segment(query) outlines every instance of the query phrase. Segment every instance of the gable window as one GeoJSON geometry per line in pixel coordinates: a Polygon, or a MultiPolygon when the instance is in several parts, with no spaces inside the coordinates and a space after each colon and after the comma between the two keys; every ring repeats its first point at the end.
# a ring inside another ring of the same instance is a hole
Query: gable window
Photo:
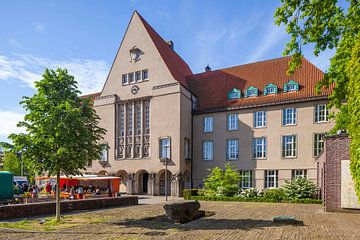
{"type": "Polygon", "coordinates": [[[327,122],[329,121],[328,114],[329,116],[329,111],[326,104],[315,105],[315,121],[316,123],[327,122]]]}
{"type": "Polygon", "coordinates": [[[170,137],[159,138],[159,153],[160,159],[171,159],[171,142],[170,137]]]}
{"type": "Polygon", "coordinates": [[[238,159],[239,151],[239,140],[237,139],[229,139],[231,140],[227,140],[227,160],[236,160],[238,159]]]}
{"type": "Polygon", "coordinates": [[[273,94],[277,94],[278,90],[277,86],[274,84],[270,84],[272,83],[268,84],[269,85],[265,86],[264,91],[264,95],[273,94]]]}
{"type": "Polygon", "coordinates": [[[128,79],[129,83],[134,83],[135,82],[134,73],[132,72],[133,73],[128,73],[128,79]]]}
{"type": "Polygon", "coordinates": [[[259,112],[254,112],[254,128],[261,128],[266,127],[266,112],[264,111],[257,111],[259,112]]]}
{"type": "Polygon", "coordinates": [[[148,70],[142,70],[142,78],[143,80],[147,80],[148,78],[148,70]]]}
{"type": "Polygon", "coordinates": [[[251,97],[258,96],[258,89],[252,86],[248,88],[245,92],[245,97],[251,97]]]}
{"type": "Polygon", "coordinates": [[[287,109],[283,109],[283,117],[282,115],[283,119],[282,123],[284,126],[291,125],[296,125],[296,108],[285,108],[287,109]]]}
{"type": "Polygon", "coordinates": [[[108,146],[105,144],[104,143],[101,147],[101,151],[100,160],[102,162],[108,162],[108,146]]]}
{"type": "Polygon", "coordinates": [[[128,84],[128,81],[127,74],[123,74],[122,77],[122,84],[128,84]]]}
{"type": "Polygon", "coordinates": [[[203,122],[203,132],[206,133],[213,132],[213,117],[209,116],[208,117],[204,117],[203,122]]]}
{"type": "Polygon", "coordinates": [[[283,90],[286,94],[286,92],[297,91],[299,90],[299,85],[296,81],[292,80],[288,81],[288,82],[284,84],[284,88],[283,90]]]}
{"type": "Polygon", "coordinates": [[[266,157],[266,137],[262,137],[260,138],[253,138],[253,158],[256,159],[265,159],[266,157]]]}
{"type": "Polygon", "coordinates": [[[284,135],[286,136],[282,136],[282,157],[287,158],[292,158],[296,157],[296,145],[297,147],[296,140],[297,140],[296,135],[284,135]]]}
{"type": "Polygon", "coordinates": [[[237,130],[238,128],[238,115],[236,114],[229,114],[228,117],[228,122],[227,127],[228,125],[228,130],[237,130]]]}
{"type": "Polygon", "coordinates": [[[228,100],[239,99],[241,98],[241,91],[235,88],[231,90],[228,94],[228,100]]]}
{"type": "Polygon", "coordinates": [[[214,145],[213,141],[203,141],[202,146],[203,160],[210,161],[208,160],[213,160],[213,145],[214,145]]]}
{"type": "Polygon", "coordinates": [[[135,71],[135,81],[137,82],[141,81],[141,71],[137,71],[136,73],[135,71]]]}
{"type": "Polygon", "coordinates": [[[324,147],[324,138],[325,134],[323,133],[317,133],[315,134],[314,135],[314,153],[313,151],[314,157],[320,156],[318,155],[323,151],[324,147]]]}
{"type": "Polygon", "coordinates": [[[241,170],[240,173],[241,178],[240,183],[240,187],[243,189],[251,188],[252,186],[252,171],[250,170],[241,170]]]}
{"type": "Polygon", "coordinates": [[[278,170],[265,170],[265,188],[277,188],[278,186],[278,170]]]}
{"type": "Polygon", "coordinates": [[[303,178],[307,178],[307,170],[305,169],[294,169],[296,170],[292,170],[292,179],[301,177],[303,178]]]}

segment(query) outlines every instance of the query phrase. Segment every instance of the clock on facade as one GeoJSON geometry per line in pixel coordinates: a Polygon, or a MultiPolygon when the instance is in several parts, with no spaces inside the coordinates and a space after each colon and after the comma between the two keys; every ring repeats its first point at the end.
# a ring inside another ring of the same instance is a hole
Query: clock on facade
{"type": "Polygon", "coordinates": [[[137,94],[140,88],[136,85],[134,85],[131,89],[131,93],[135,95],[136,94],[137,94]]]}

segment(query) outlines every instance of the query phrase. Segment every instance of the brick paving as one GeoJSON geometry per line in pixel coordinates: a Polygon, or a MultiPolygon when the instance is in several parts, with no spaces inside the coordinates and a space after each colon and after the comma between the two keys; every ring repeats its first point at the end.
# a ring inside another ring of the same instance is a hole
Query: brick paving
{"type": "Polygon", "coordinates": [[[325,239],[329,240],[348,239],[360,239],[360,214],[354,213],[324,213],[321,205],[289,204],[261,203],[219,202],[200,202],[203,209],[213,214],[207,217],[182,225],[176,225],[170,222],[162,215],[164,212],[162,207],[163,203],[159,203],[119,208],[83,213],[90,216],[105,216],[111,218],[107,222],[78,226],[61,231],[49,232],[25,231],[10,229],[0,229],[0,239],[98,239],[190,239],[194,240],[201,239],[286,239],[325,239]],[[280,215],[294,215],[299,222],[294,225],[281,225],[272,223],[272,217],[280,215]],[[156,217],[150,220],[149,217],[156,217]]]}

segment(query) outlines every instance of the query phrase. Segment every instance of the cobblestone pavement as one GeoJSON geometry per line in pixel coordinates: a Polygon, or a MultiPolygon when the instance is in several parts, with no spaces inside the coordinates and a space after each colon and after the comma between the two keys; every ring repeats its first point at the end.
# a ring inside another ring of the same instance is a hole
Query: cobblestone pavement
{"type": "Polygon", "coordinates": [[[201,208],[209,212],[213,212],[213,215],[182,225],[176,225],[168,221],[163,215],[164,211],[162,207],[163,203],[110,209],[84,213],[80,213],[92,216],[106,216],[111,218],[106,222],[78,226],[55,232],[50,232],[24,231],[12,229],[0,229],[0,239],[41,239],[78,239],[190,239],[194,240],[201,239],[272,239],[325,239],[329,240],[348,239],[360,239],[360,214],[352,213],[324,213],[321,205],[261,203],[219,202],[201,202],[201,208]],[[271,222],[273,216],[286,215],[295,216],[299,222],[295,225],[278,225],[271,222]],[[154,220],[148,217],[156,217],[154,220]]]}

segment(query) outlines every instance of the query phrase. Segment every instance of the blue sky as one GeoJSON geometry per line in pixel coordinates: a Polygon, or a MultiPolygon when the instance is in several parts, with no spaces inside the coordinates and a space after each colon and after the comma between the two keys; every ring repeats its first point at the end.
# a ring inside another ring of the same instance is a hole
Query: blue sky
{"type": "MultiPolygon", "coordinates": [[[[16,123],[23,118],[24,112],[19,103],[22,96],[30,96],[34,93],[33,82],[39,78],[45,67],[66,67],[76,78],[83,93],[100,91],[133,11],[137,10],[160,34],[165,39],[174,40],[176,50],[190,66],[194,73],[201,72],[207,64],[216,69],[257,61],[280,57],[288,36],[282,27],[278,27],[273,24],[273,15],[280,2],[275,0],[223,1],[200,0],[196,1],[184,0],[175,1],[161,0],[157,1],[129,0],[98,1],[92,0],[61,0],[56,1],[46,0],[34,0],[10,1],[0,0],[0,141],[4,141],[9,133],[22,131],[16,128],[16,123]]],[[[327,70],[332,51],[326,51],[318,57],[313,56],[310,49],[305,48],[305,56],[323,70],[327,70]]]]}

